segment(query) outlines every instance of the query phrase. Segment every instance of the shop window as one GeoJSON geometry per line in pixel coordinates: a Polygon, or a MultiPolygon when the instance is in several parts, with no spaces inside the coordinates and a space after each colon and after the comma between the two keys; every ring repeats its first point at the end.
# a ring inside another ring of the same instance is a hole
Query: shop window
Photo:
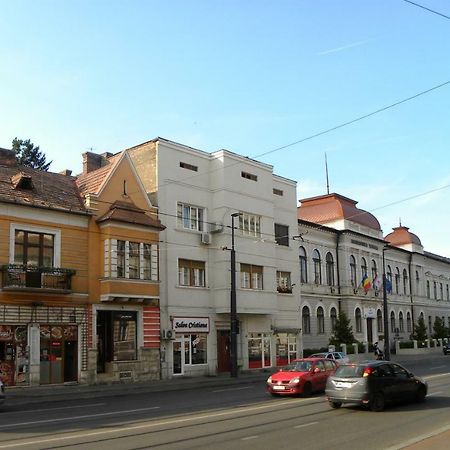
{"type": "Polygon", "coordinates": [[[271,335],[267,334],[259,333],[249,333],[248,338],[248,364],[250,369],[270,367],[271,365],[270,343],[271,335]]]}
{"type": "Polygon", "coordinates": [[[205,287],[205,262],[201,261],[197,261],[184,259],[179,259],[178,262],[179,286],[201,287],[205,287]]]}
{"type": "Polygon", "coordinates": [[[185,344],[184,346],[185,352],[185,365],[194,365],[207,364],[207,334],[190,334],[183,336],[185,344]]]}
{"type": "Polygon", "coordinates": [[[276,341],[276,366],[284,366],[290,364],[297,356],[297,336],[292,333],[279,333],[275,335],[276,341]]]}

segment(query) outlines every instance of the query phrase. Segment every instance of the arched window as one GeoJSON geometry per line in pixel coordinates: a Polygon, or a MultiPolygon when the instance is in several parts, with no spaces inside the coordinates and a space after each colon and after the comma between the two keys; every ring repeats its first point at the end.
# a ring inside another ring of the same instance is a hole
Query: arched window
{"type": "Polygon", "coordinates": [[[317,285],[321,284],[322,279],[321,278],[321,261],[320,254],[317,249],[314,249],[312,257],[313,257],[314,269],[314,283],[317,285]]]}
{"type": "Polygon", "coordinates": [[[324,314],[324,311],[322,307],[320,305],[317,309],[317,331],[320,335],[321,334],[325,333],[324,314]]]}
{"type": "Polygon", "coordinates": [[[443,287],[443,283],[440,283],[440,300],[444,300],[443,287]]]}
{"type": "Polygon", "coordinates": [[[398,267],[396,267],[395,272],[395,290],[396,294],[399,294],[400,292],[400,272],[398,267]]]}
{"type": "Polygon", "coordinates": [[[377,328],[379,333],[382,333],[383,331],[383,320],[382,313],[380,309],[378,309],[377,312],[377,328]]]}
{"type": "Polygon", "coordinates": [[[420,292],[420,280],[419,271],[416,270],[415,276],[416,278],[416,290],[415,294],[418,295],[420,292]]]}
{"type": "Polygon", "coordinates": [[[351,285],[355,288],[357,287],[356,274],[356,261],[354,256],[352,255],[350,255],[350,277],[351,285]]]}
{"type": "Polygon", "coordinates": [[[355,317],[356,333],[361,333],[362,331],[362,321],[361,312],[360,308],[356,308],[355,313],[355,317]]]}
{"type": "Polygon", "coordinates": [[[437,299],[437,282],[435,281],[433,281],[433,287],[434,299],[437,299]]]}
{"type": "Polygon", "coordinates": [[[409,294],[408,293],[408,276],[407,271],[405,268],[403,271],[403,290],[405,295],[409,294]]]}
{"type": "Polygon", "coordinates": [[[326,256],[326,277],[327,285],[330,286],[334,286],[334,263],[333,256],[329,251],[326,256]]]}
{"type": "Polygon", "coordinates": [[[390,282],[392,286],[392,270],[390,266],[388,264],[387,269],[387,271],[386,276],[389,281],[390,281],[390,282]]]}
{"type": "Polygon", "coordinates": [[[335,307],[332,307],[330,311],[330,317],[331,329],[333,332],[336,325],[337,321],[337,312],[335,307]]]}
{"type": "Polygon", "coordinates": [[[308,306],[304,306],[302,309],[302,318],[303,334],[310,334],[310,312],[308,306]]]}
{"type": "Polygon", "coordinates": [[[363,256],[361,259],[361,281],[367,274],[367,263],[365,258],[363,256]]]}
{"type": "Polygon", "coordinates": [[[378,272],[377,271],[377,267],[376,262],[377,261],[373,260],[371,262],[371,270],[372,280],[376,280],[375,279],[377,276],[378,272]]]}
{"type": "Polygon", "coordinates": [[[407,326],[407,332],[410,333],[412,332],[412,327],[411,314],[408,310],[406,318],[407,326]]]}
{"type": "Polygon", "coordinates": [[[303,283],[307,283],[307,258],[306,251],[304,247],[300,247],[299,250],[300,273],[300,282],[303,283]]]}
{"type": "Polygon", "coordinates": [[[427,298],[430,298],[430,282],[428,279],[426,282],[426,288],[427,298]]]}
{"type": "Polygon", "coordinates": [[[391,311],[390,319],[391,323],[391,332],[394,333],[395,331],[396,326],[395,323],[395,315],[394,311],[391,311]]]}
{"type": "Polygon", "coordinates": [[[404,331],[404,325],[403,314],[400,310],[399,315],[399,330],[402,334],[404,331]]]}
{"type": "Polygon", "coordinates": [[[420,319],[424,320],[424,314],[425,313],[421,312],[419,318],[420,316],[420,319]]]}

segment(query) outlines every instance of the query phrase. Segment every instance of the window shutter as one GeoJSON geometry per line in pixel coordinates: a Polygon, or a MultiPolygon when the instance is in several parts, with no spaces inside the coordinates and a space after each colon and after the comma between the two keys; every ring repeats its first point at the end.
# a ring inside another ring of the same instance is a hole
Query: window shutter
{"type": "Polygon", "coordinates": [[[125,278],[129,278],[129,241],[125,241],[125,278]]]}
{"type": "Polygon", "coordinates": [[[157,281],[158,279],[159,274],[158,259],[158,247],[156,244],[152,244],[151,247],[151,280],[153,281],[157,281]]]}
{"type": "Polygon", "coordinates": [[[110,275],[110,251],[109,247],[110,241],[109,239],[105,239],[104,244],[104,277],[109,277],[110,275]]]}
{"type": "Polygon", "coordinates": [[[111,257],[111,277],[116,278],[117,278],[117,240],[115,239],[111,239],[111,253],[110,251],[111,257]]]}

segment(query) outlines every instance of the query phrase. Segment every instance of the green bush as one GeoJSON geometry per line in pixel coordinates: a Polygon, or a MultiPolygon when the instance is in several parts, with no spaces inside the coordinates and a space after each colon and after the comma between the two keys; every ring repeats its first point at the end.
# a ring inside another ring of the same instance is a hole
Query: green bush
{"type": "Polygon", "coordinates": [[[346,347],[346,353],[349,354],[354,354],[354,348],[352,344],[347,344],[346,347]]]}
{"type": "Polygon", "coordinates": [[[414,342],[412,341],[400,341],[399,344],[400,349],[407,349],[414,348],[414,342]]]}

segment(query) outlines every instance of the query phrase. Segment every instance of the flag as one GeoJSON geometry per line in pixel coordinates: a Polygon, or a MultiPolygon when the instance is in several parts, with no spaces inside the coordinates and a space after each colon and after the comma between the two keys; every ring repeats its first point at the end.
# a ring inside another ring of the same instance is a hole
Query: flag
{"type": "Polygon", "coordinates": [[[371,282],[367,275],[364,275],[363,280],[362,278],[361,284],[366,294],[368,291],[371,287],[371,282]]]}
{"type": "Polygon", "coordinates": [[[386,292],[390,294],[392,293],[392,284],[390,280],[386,277],[385,278],[386,288],[386,292]]]}
{"type": "Polygon", "coordinates": [[[373,285],[376,290],[380,290],[382,286],[382,282],[381,278],[380,278],[377,273],[373,281],[373,285]]]}

